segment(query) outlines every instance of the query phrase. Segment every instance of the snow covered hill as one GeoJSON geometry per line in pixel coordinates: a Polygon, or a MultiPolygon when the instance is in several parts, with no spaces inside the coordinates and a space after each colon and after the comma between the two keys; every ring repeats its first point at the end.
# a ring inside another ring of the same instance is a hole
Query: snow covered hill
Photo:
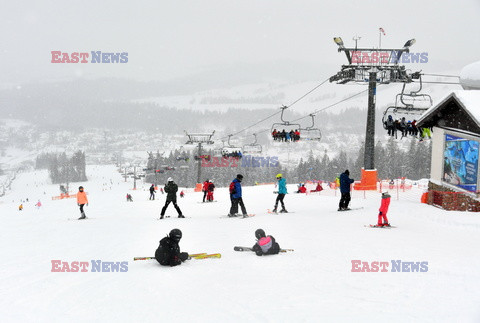
{"type": "MultiPolygon", "coordinates": [[[[477,247],[480,243],[480,217],[476,214],[445,211],[418,203],[421,190],[413,193],[416,199],[392,200],[388,216],[391,223],[398,227],[390,229],[370,229],[363,225],[375,223],[380,203],[379,194],[369,193],[366,199],[354,198],[350,205],[359,209],[348,212],[336,212],[338,199],[327,192],[316,195],[287,194],[285,201],[290,214],[266,214],[274,201],[273,186],[244,187],[244,199],[248,212],[257,216],[245,219],[226,217],[230,204],[226,188],[220,188],[214,194],[219,203],[199,204],[201,193],[187,192],[179,204],[187,219],[177,219],[173,207],[166,212],[172,217],[157,221],[165,197],[158,193],[156,201],[149,201],[146,185],[135,191],[130,190],[132,183],[125,183],[113,166],[92,166],[87,169],[88,182],[74,184],[85,186],[91,204],[85,209],[89,220],[77,221],[79,212],[74,199],[52,200],[51,196],[58,195],[58,185],[50,185],[45,171],[20,174],[9,192],[0,201],[1,232],[0,237],[0,310],[2,322],[75,322],[96,321],[139,322],[379,322],[479,322],[480,254],[477,247]],[[155,261],[133,261],[134,256],[153,256],[159,240],[175,227],[183,231],[181,250],[191,252],[222,253],[222,259],[190,260],[178,267],[162,267],[155,261]],[[250,246],[254,244],[254,230],[262,228],[277,239],[281,247],[296,249],[290,253],[263,257],[232,251],[235,245],[250,246]],[[128,272],[91,272],[91,263],[88,272],[52,272],[52,260],[77,261],[128,262],[128,272]],[[352,272],[352,260],[389,262],[388,272],[352,272]],[[392,272],[392,260],[404,262],[428,262],[428,272],[392,272]],[[133,195],[134,203],[126,203],[125,196],[128,191],[133,195]],[[24,211],[18,211],[18,205],[28,198],[24,211]],[[40,199],[43,205],[39,210],[34,205],[40,199]]],[[[295,185],[288,185],[289,193],[293,193],[295,185]]]]}

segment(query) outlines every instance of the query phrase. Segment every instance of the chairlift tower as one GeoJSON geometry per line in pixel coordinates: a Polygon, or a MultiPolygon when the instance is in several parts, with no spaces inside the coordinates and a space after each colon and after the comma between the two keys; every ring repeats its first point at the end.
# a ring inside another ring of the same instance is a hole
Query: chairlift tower
{"type": "MultiPolygon", "coordinates": [[[[214,142],[212,138],[215,132],[214,130],[212,133],[187,133],[185,130],[185,133],[188,138],[186,144],[198,144],[198,155],[201,156],[202,154],[202,144],[212,145],[214,142]]],[[[197,183],[201,183],[202,158],[201,157],[198,161],[197,182],[197,183]]]]}
{"type": "Polygon", "coordinates": [[[368,91],[368,105],[365,144],[364,167],[362,171],[362,175],[361,184],[356,188],[367,190],[376,189],[376,183],[377,175],[374,163],[375,127],[375,118],[376,88],[378,83],[383,84],[396,83],[400,82],[407,83],[412,82],[413,78],[418,78],[419,73],[408,74],[404,65],[399,65],[398,63],[402,54],[409,52],[409,48],[415,43],[415,39],[408,40],[402,48],[346,48],[341,37],[335,37],[334,41],[338,46],[338,52],[344,52],[348,61],[348,65],[342,65],[341,70],[335,75],[330,78],[330,82],[337,82],[337,84],[345,84],[349,82],[356,82],[363,83],[368,82],[369,86],[368,91]]]}

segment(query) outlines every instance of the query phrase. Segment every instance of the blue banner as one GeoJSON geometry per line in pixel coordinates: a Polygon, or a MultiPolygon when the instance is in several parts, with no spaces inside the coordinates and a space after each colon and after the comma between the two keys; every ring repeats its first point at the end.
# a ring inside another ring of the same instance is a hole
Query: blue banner
{"type": "Polygon", "coordinates": [[[445,139],[444,159],[443,178],[442,176],[443,181],[469,191],[476,192],[477,190],[478,154],[479,156],[479,142],[474,140],[470,140],[452,135],[446,134],[445,139]]]}

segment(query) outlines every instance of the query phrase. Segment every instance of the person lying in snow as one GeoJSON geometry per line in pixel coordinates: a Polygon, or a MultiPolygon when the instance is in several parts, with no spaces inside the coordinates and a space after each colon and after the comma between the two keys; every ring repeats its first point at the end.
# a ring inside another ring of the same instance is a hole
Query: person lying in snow
{"type": "Polygon", "coordinates": [[[257,256],[277,254],[279,253],[281,248],[280,247],[273,236],[266,236],[265,231],[262,229],[257,229],[255,232],[255,236],[257,240],[256,244],[252,247],[253,251],[255,252],[257,256]]]}

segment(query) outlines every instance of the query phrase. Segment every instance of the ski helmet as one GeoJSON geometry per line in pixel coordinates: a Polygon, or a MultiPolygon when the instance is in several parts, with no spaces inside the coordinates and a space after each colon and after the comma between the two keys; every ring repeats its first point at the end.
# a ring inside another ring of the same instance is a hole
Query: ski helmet
{"type": "Polygon", "coordinates": [[[255,232],[255,236],[257,239],[258,240],[264,237],[266,237],[265,231],[262,229],[257,229],[255,232]]]}
{"type": "Polygon", "coordinates": [[[173,182],[173,181],[172,177],[170,177],[166,180],[169,182],[173,182]]]}
{"type": "Polygon", "coordinates": [[[173,240],[179,242],[182,237],[182,233],[180,229],[172,229],[169,234],[169,237],[173,240]]]}
{"type": "Polygon", "coordinates": [[[282,178],[283,177],[281,173],[279,174],[277,174],[276,176],[277,180],[278,178],[282,178]]]}

